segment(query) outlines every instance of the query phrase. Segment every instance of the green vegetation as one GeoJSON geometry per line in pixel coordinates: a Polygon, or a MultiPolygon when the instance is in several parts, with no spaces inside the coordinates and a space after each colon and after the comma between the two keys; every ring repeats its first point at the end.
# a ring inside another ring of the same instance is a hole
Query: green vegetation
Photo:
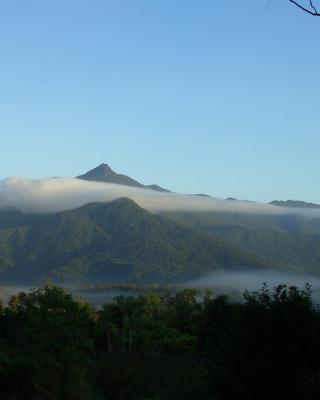
{"type": "Polygon", "coordinates": [[[60,400],[78,399],[107,400],[201,400],[218,399],[222,400],[245,399],[316,399],[320,389],[320,312],[311,299],[311,291],[308,285],[302,291],[294,287],[279,286],[270,291],[265,285],[260,291],[252,293],[246,292],[242,303],[231,303],[226,296],[213,297],[209,292],[200,299],[196,290],[186,289],[173,295],[152,293],[135,297],[117,297],[97,310],[77,299],[64,289],[49,285],[28,294],[22,293],[12,297],[9,303],[0,309],[0,397],[4,400],[30,400],[37,399],[60,400]]]}
{"type": "Polygon", "coordinates": [[[40,281],[50,277],[56,280],[74,283],[83,281],[108,283],[153,282],[169,282],[196,277],[211,271],[228,267],[264,267],[268,265],[257,257],[246,254],[224,243],[219,239],[208,237],[162,216],[152,214],[141,208],[131,200],[123,198],[107,204],[103,203],[89,204],[77,209],[49,215],[25,215],[11,211],[7,213],[3,211],[0,228],[0,278],[4,281],[31,283],[40,281]]]}
{"type": "Polygon", "coordinates": [[[280,269],[287,269],[304,271],[315,273],[319,273],[320,256],[320,220],[317,218],[306,218],[302,216],[294,215],[254,215],[242,213],[186,212],[167,212],[165,215],[175,221],[207,235],[218,237],[226,243],[251,254],[257,254],[280,269]]]}

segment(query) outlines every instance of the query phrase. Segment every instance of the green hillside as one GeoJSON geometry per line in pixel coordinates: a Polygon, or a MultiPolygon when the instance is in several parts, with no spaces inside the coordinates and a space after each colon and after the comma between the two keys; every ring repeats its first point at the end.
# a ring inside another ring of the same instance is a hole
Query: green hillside
{"type": "Polygon", "coordinates": [[[287,268],[318,273],[320,272],[320,223],[319,219],[313,218],[306,218],[296,215],[263,215],[228,213],[197,212],[171,212],[166,214],[166,216],[186,226],[191,227],[199,232],[219,237],[224,241],[244,251],[257,254],[272,263],[277,265],[278,268],[287,268]]]}
{"type": "Polygon", "coordinates": [[[106,283],[110,282],[157,281],[164,282],[191,278],[216,269],[243,267],[266,267],[267,265],[257,257],[246,254],[222,242],[221,240],[204,235],[162,216],[154,215],[141,208],[129,199],[120,199],[107,204],[101,203],[89,204],[77,209],[50,215],[25,215],[9,211],[6,219],[2,214],[0,229],[0,277],[1,281],[32,282],[50,277],[73,282],[80,280],[106,283]]]}

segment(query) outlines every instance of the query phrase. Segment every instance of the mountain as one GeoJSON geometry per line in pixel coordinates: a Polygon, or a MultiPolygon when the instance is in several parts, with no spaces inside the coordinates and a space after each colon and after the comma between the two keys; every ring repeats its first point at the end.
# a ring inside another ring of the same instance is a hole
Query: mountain
{"type": "Polygon", "coordinates": [[[168,190],[163,188],[158,185],[154,184],[150,184],[152,185],[145,185],[144,188],[145,188],[158,191],[163,192],[169,193],[172,192],[168,190]]]}
{"type": "Polygon", "coordinates": [[[269,203],[270,204],[283,207],[296,208],[320,208],[320,205],[314,203],[310,203],[302,201],[293,200],[279,201],[275,200],[269,203]]]}
{"type": "Polygon", "coordinates": [[[225,242],[246,252],[257,254],[270,262],[280,268],[287,268],[320,274],[320,218],[307,218],[297,215],[271,215],[236,213],[210,212],[179,212],[175,211],[162,213],[167,217],[179,223],[196,230],[201,233],[218,237],[225,242]]]}
{"type": "Polygon", "coordinates": [[[154,190],[162,192],[169,192],[169,191],[159,186],[154,184],[150,185],[144,185],[135,180],[128,176],[121,174],[119,174],[112,170],[108,164],[102,164],[97,167],[80,176],[77,176],[78,179],[93,181],[111,183],[129,186],[148,189],[154,190]]]}
{"type": "Polygon", "coordinates": [[[269,266],[257,257],[240,251],[215,238],[204,235],[162,216],[152,214],[141,208],[129,199],[124,198],[108,203],[92,203],[76,209],[55,214],[43,215],[25,215],[18,225],[21,214],[10,211],[6,219],[1,217],[2,223],[0,229],[0,281],[35,282],[50,277],[73,283],[80,280],[103,283],[124,282],[167,282],[193,278],[214,270],[228,268],[261,268],[269,266]]]}
{"type": "MultiPolygon", "coordinates": [[[[156,215],[144,210],[128,199],[120,199],[111,203],[94,203],[72,210],[54,214],[25,214],[12,209],[0,210],[0,280],[25,282],[27,280],[34,281],[50,277],[69,281],[84,280],[92,282],[114,283],[119,282],[160,282],[189,279],[216,269],[248,267],[264,267],[272,266],[282,269],[293,269],[320,274],[320,219],[312,212],[313,217],[307,218],[302,214],[284,213],[259,214],[234,212],[182,211],[160,212],[156,215]]],[[[106,164],[102,164],[96,168],[77,178],[85,180],[114,183],[133,187],[163,191],[167,191],[156,185],[145,186],[128,176],[116,173],[106,164]]],[[[270,202],[271,204],[286,207],[320,208],[317,204],[291,200],[270,202]]],[[[231,203],[238,199],[228,198],[231,203]]],[[[208,197],[204,193],[196,196],[208,197]]]]}
{"type": "Polygon", "coordinates": [[[212,196],[206,194],[200,193],[194,193],[196,194],[192,194],[192,196],[198,196],[206,198],[212,198],[212,196]]]}

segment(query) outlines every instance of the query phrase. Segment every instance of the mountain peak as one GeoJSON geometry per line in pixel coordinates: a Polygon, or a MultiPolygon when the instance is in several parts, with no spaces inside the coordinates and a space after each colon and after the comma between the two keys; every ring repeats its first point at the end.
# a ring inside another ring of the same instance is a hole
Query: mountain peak
{"type": "Polygon", "coordinates": [[[87,172],[87,174],[92,173],[99,174],[97,173],[104,174],[115,173],[108,164],[104,163],[103,163],[98,166],[87,172]]]}
{"type": "Polygon", "coordinates": [[[119,184],[123,185],[139,187],[143,187],[143,185],[131,178],[125,175],[119,174],[112,170],[109,164],[103,163],[98,166],[84,174],[77,177],[77,178],[85,180],[103,182],[119,184]]]}
{"type": "Polygon", "coordinates": [[[122,185],[130,186],[154,190],[162,192],[169,192],[168,190],[164,189],[157,185],[144,185],[128,176],[114,172],[109,165],[110,164],[103,163],[98,166],[84,174],[76,177],[79,179],[93,181],[111,183],[122,185]]]}
{"type": "Polygon", "coordinates": [[[112,170],[110,166],[108,165],[110,164],[104,163],[101,164],[95,168],[93,169],[108,170],[112,170]]]}

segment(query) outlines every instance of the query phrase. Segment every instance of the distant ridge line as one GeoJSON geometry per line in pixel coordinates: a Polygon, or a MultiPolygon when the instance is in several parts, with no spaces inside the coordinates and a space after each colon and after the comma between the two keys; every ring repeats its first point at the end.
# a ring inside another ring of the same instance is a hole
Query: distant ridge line
{"type": "Polygon", "coordinates": [[[103,163],[89,171],[84,174],[77,176],[76,178],[84,180],[91,181],[111,183],[129,186],[133,187],[142,188],[153,190],[161,192],[165,192],[169,193],[170,191],[161,187],[161,186],[154,184],[148,185],[144,185],[132,178],[126,175],[117,173],[107,164],[103,163]]]}

